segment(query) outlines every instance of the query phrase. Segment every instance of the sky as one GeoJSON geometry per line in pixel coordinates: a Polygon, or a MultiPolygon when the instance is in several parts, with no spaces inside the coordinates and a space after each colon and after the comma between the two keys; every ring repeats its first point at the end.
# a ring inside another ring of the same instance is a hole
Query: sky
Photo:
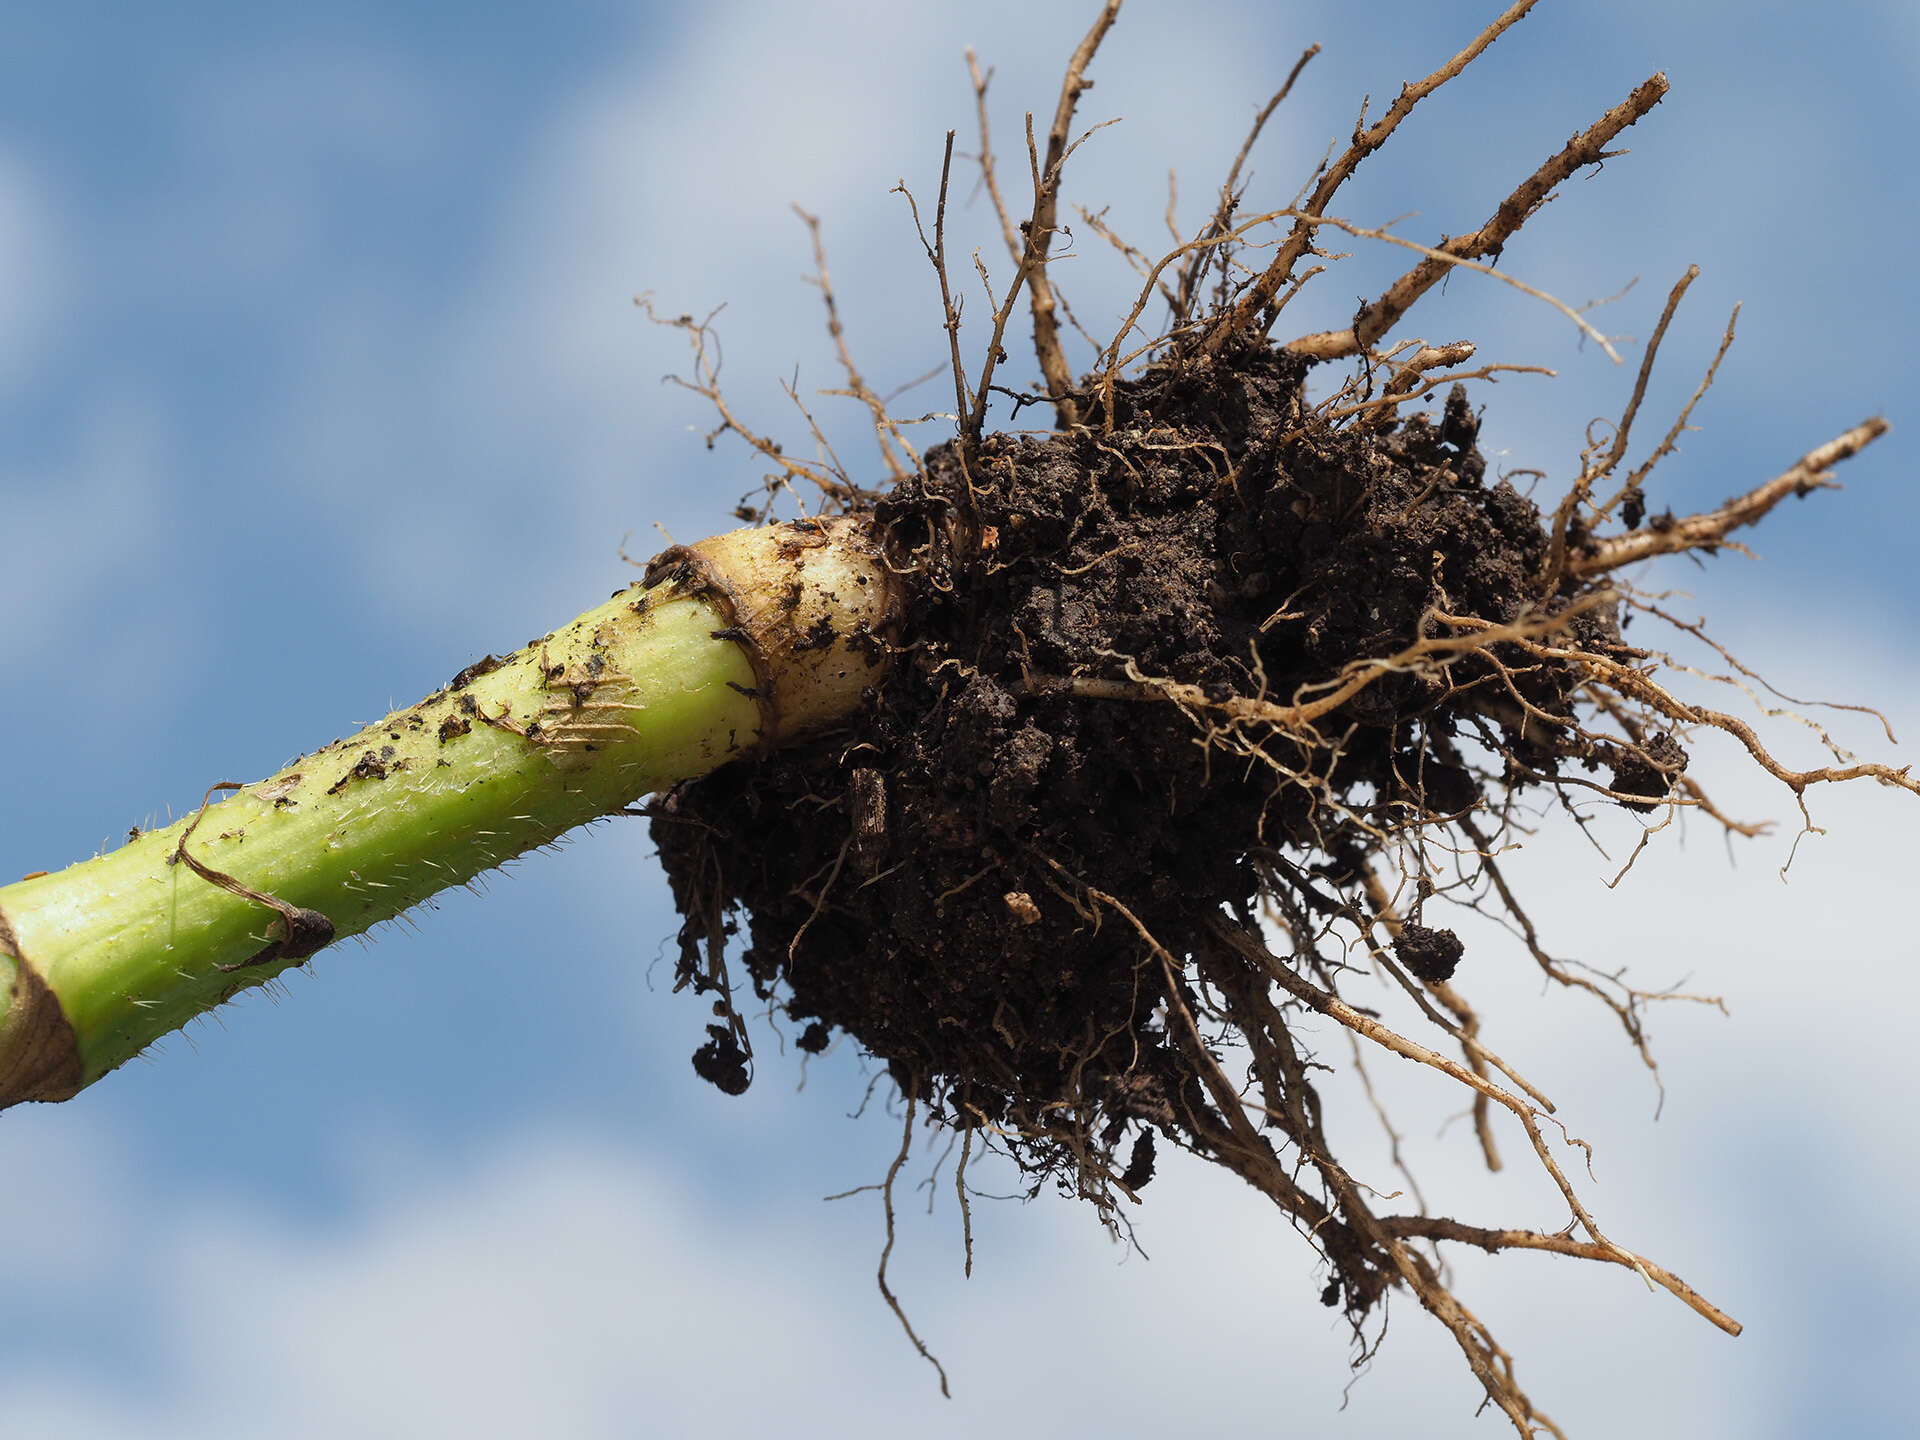
{"type": "MultiPolygon", "coordinates": [[[[211,780],[256,777],[590,606],[633,576],[621,558],[722,528],[761,470],[668,375],[687,358],[631,301],[717,317],[730,399],[765,429],[805,442],[783,381],[806,393],[838,383],[795,203],[820,216],[851,344],[877,387],[908,382],[941,362],[938,295],[895,184],[932,198],[945,131],[974,148],[965,46],[991,66],[996,136],[1048,111],[1092,4],[482,4],[173,4],[0,5],[0,664],[15,681],[0,726],[0,875],[57,867],[193,805],[211,780]]],[[[1402,1297],[1379,1355],[1356,1380],[1304,1243],[1229,1178],[1169,1155],[1135,1216],[1137,1252],[1061,1197],[977,1202],[974,1276],[965,1279],[948,1167],[903,1202],[893,1285],[954,1381],[947,1401],[874,1290],[883,1220],[874,1193],[900,1134],[853,1049],[768,1062],[746,1097],[723,1097],[691,1072],[701,1007],[669,992],[673,915],[642,825],[614,821],[312,964],[64,1103],[0,1115],[0,1177],[14,1223],[0,1259],[0,1433],[138,1440],[236,1436],[1241,1433],[1250,1425],[1334,1436],[1502,1434],[1447,1337],[1402,1297]]],[[[1725,746],[1701,745],[1694,770],[1728,806],[1784,824],[1731,852],[1700,823],[1666,831],[1619,889],[1605,888],[1634,833],[1544,828],[1518,857],[1549,940],[1597,965],[1726,997],[1656,1015],[1665,1101],[1606,1016],[1539,990],[1511,939],[1479,936],[1470,984],[1500,1045],[1596,1149],[1585,1193],[1611,1235],[1674,1269],[1749,1327],[1735,1341],[1629,1275],[1528,1256],[1454,1257],[1462,1294],[1515,1353],[1522,1383],[1573,1435],[1909,1435],[1920,1279],[1905,1199],[1920,1181],[1911,1054],[1920,998],[1909,912],[1912,797],[1873,788],[1819,795],[1786,879],[1795,808],[1725,746]]],[[[1738,301],[1740,338],[1655,487],[1655,506],[1709,508],[1873,413],[1896,425],[1826,493],[1777,513],[1740,557],[1650,575],[1787,692],[1879,704],[1903,739],[1920,732],[1911,335],[1920,312],[1909,137],[1920,120],[1920,22],[1910,4],[1547,3],[1366,162],[1336,210],[1428,241],[1478,224],[1517,180],[1655,69],[1674,89],[1600,172],[1577,176],[1508,249],[1502,268],[1575,304],[1631,290],[1592,316],[1609,334],[1644,338],[1679,272],[1701,265],[1644,411],[1654,435],[1692,391],[1738,301]]],[[[1310,42],[1324,47],[1254,153],[1252,203],[1284,204],[1371,93],[1374,110],[1469,39],[1493,5],[1133,3],[1096,61],[1081,120],[1122,119],[1077,153],[1065,190],[1146,249],[1163,243],[1170,171],[1190,230],[1261,103],[1310,42]]],[[[1406,331],[1559,372],[1479,389],[1495,463],[1565,482],[1591,418],[1616,414],[1632,382],[1548,306],[1464,274],[1422,304],[1406,331]]],[[[1438,1210],[1554,1229],[1565,1217],[1525,1164],[1481,1174],[1447,1092],[1379,1060],[1422,1184],[1438,1210]]],[[[1358,241],[1289,311],[1299,333],[1341,323],[1407,260],[1358,241]]],[[[1056,278],[1090,330],[1116,325],[1139,281],[1079,224],[1056,278]]],[[[987,206],[960,184],[951,244],[1002,264],[987,206]]],[[[879,469],[859,419],[821,398],[816,412],[851,468],[879,469]]],[[[1371,1184],[1395,1185],[1358,1096],[1334,1091],[1371,1184]]],[[[1836,729],[1875,758],[1912,758],[1856,716],[1836,729]]]]}

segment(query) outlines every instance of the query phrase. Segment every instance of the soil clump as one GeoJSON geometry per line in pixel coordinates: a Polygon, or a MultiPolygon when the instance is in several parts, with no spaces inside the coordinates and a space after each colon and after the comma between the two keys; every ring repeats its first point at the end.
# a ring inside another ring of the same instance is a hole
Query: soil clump
{"type": "MultiPolygon", "coordinates": [[[[1303,941],[1353,912],[1375,862],[1409,832],[1491,804],[1577,760],[1656,800],[1686,760],[1675,742],[1627,755],[1566,743],[1578,674],[1474,639],[1489,627],[1555,625],[1563,642],[1620,651],[1614,605],[1570,580],[1543,588],[1551,537],[1532,501],[1487,471],[1467,394],[1456,385],[1440,413],[1374,429],[1329,427],[1302,398],[1307,363],[1276,348],[1254,346],[1149,370],[1115,391],[1113,427],[984,438],[967,469],[959,445],[943,446],[870,512],[912,597],[883,695],[854,726],[682,785],[654,806],[653,831],[685,921],[679,981],[720,993],[696,1068],[724,1090],[745,1089],[751,1065],[725,980],[725,937],[745,920],[744,965],[756,998],[784,1010],[810,1052],[845,1030],[941,1122],[993,1128],[1027,1173],[1105,1204],[1151,1178],[1152,1132],[1204,1154],[1232,1145],[1238,1122],[1211,1092],[1193,1015],[1266,1045],[1283,1026],[1262,976],[1220,939],[1223,920],[1255,929],[1261,909],[1303,941]]],[[[1365,1310],[1387,1281],[1373,1248],[1332,1221],[1321,1237],[1351,1309],[1365,1310]]],[[[1411,972],[1444,983],[1462,956],[1454,933],[1409,922],[1394,947],[1411,972]]],[[[1312,1102],[1303,1074],[1276,1058],[1273,1089],[1289,1106],[1312,1102]]]]}

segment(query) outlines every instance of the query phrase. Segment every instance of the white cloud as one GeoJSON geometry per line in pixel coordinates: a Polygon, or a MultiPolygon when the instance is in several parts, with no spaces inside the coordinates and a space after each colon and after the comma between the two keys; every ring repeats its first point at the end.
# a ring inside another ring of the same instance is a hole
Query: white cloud
{"type": "Polygon", "coordinates": [[[419,70],[371,46],[259,48],[211,57],[180,91],[179,128],[174,140],[189,162],[147,219],[138,258],[160,282],[213,310],[271,303],[288,286],[305,292],[305,305],[324,306],[326,296],[311,291],[316,273],[342,259],[342,237],[376,250],[390,221],[376,206],[349,212],[338,203],[341,176],[363,185],[406,180],[428,164],[445,134],[441,116],[419,70]]]}
{"type": "MultiPolygon", "coordinates": [[[[960,49],[971,38],[999,70],[993,89],[1012,184],[1020,178],[1019,106],[1050,110],[1059,68],[1083,22],[1051,21],[1033,34],[1025,7],[1002,5],[956,17],[889,6],[705,10],[664,35],[637,30],[633,47],[562,104],[499,190],[478,264],[445,311],[422,315],[394,295],[340,295],[317,307],[311,381],[293,452],[342,507],[344,536],[369,583],[403,595],[415,615],[488,601],[446,584],[478,555],[507,551],[538,580],[496,565],[493,586],[525,585],[566,604],[568,578],[584,570],[618,576],[613,544],[626,531],[650,554],[655,520],[682,537],[725,526],[735,497],[754,488],[763,465],[729,437],[709,456],[697,439],[715,420],[702,403],[659,382],[685,361],[680,337],[653,330],[629,302],[651,290],[666,314],[728,306],[720,324],[729,394],[747,422],[803,448],[806,427],[777,386],[796,373],[802,393],[841,382],[828,348],[804,230],[787,208],[795,202],[821,214],[855,353],[878,386],[891,387],[941,358],[937,291],[893,182],[906,176],[931,218],[942,131],[956,124],[969,151],[972,105],[960,49]],[[358,516],[377,504],[381,524],[362,525],[358,516]]],[[[1253,64],[1222,52],[1248,83],[1169,95],[1146,83],[1168,17],[1149,14],[1114,39],[1095,94],[1127,97],[1128,123],[1083,151],[1084,193],[1133,198],[1124,228],[1159,230],[1160,181],[1141,193],[1131,181],[1198,154],[1211,175],[1223,137],[1241,134],[1260,83],[1253,64]]],[[[1071,271],[1096,329],[1139,282],[1085,234],[1071,271]]],[[[1006,269],[988,208],[957,159],[952,244],[958,266],[977,244],[997,275],[1006,269]]],[[[841,401],[823,400],[816,408],[851,465],[867,469],[872,446],[841,401]]],[[[937,409],[946,390],[931,386],[918,403],[937,409]]]]}
{"type": "Polygon", "coordinates": [[[58,312],[65,280],[54,219],[43,189],[23,158],[10,148],[0,147],[0,396],[13,389],[32,373],[46,333],[58,312]]]}
{"type": "MultiPolygon", "coordinates": [[[[0,1434],[128,1436],[414,1434],[1219,1433],[1279,1425],[1339,1434],[1497,1434],[1438,1327],[1402,1302],[1383,1356],[1337,1417],[1345,1345],[1312,1298],[1304,1246],[1254,1197],[1169,1155],[1141,1217],[1151,1264],[1120,1260],[1076,1206],[983,1207],[979,1278],[957,1281],[951,1215],[906,1221],[898,1286],[959,1390],[943,1405],[869,1284],[880,1235],[871,1196],[823,1209],[779,1174],[721,1184],[702,1177],[746,1170],[767,1111],[745,1109],[669,1155],[549,1117],[446,1164],[369,1169],[347,1220],[326,1222],[191,1187],[142,1198],[100,1143],[25,1141],[8,1115],[8,1185],[43,1228],[0,1261],[13,1304],[48,1296],[30,1371],[0,1369],[0,1434]],[[133,1378],[102,1359],[56,1297],[72,1286],[102,1313],[140,1310],[133,1378]]],[[[342,288],[313,306],[313,433],[285,432],[332,495],[380,500],[382,521],[354,539],[362,581],[417,600],[453,575],[572,594],[581,555],[604,564],[619,531],[655,517],[704,529],[756,467],[706,458],[678,432],[690,410],[656,389],[664,351],[625,302],[651,284],[672,309],[729,299],[730,371],[759,418],[784,423],[770,379],[809,355],[802,384],[830,382],[793,199],[822,211],[855,342],[901,368],[927,334],[930,282],[887,185],[904,173],[928,199],[939,131],[971,124],[956,46],[971,38],[994,63],[1003,148],[1024,102],[1042,110],[1079,22],[982,7],[960,24],[897,8],[720,15],[667,55],[638,48],[565,106],[498,202],[485,261],[441,314],[342,288]],[[568,560],[537,581],[508,570],[522,552],[568,560]]],[[[1575,1434],[1618,1434],[1656,1414],[1676,1434],[1755,1435],[1842,1371],[1822,1307],[1870,1298],[1850,1265],[1877,1264],[1892,1336],[1913,1331],[1905,1201],[1918,1171],[1908,1039],[1920,1026],[1904,917],[1909,798],[1872,792],[1814,799],[1834,835],[1809,839],[1788,889],[1772,877],[1778,844],[1727,871],[1709,825],[1656,849],[1619,893],[1600,888],[1606,865],[1559,832],[1516,861],[1539,889],[1548,938],[1568,952],[1728,994],[1732,1019],[1680,1010],[1654,1022],[1671,1089],[1665,1119],[1651,1126],[1652,1090],[1604,1014],[1538,990],[1515,948],[1479,940],[1469,963],[1497,1043],[1552,1093],[1599,1152],[1590,1196],[1611,1233],[1675,1268],[1751,1325],[1733,1342],[1631,1278],[1530,1256],[1458,1261],[1468,1296],[1517,1354],[1524,1381],[1575,1434]]],[[[1276,69],[1275,57],[1232,42],[1232,15],[1142,8],[1122,26],[1085,114],[1130,116],[1087,149],[1084,194],[1140,193],[1122,229],[1151,237],[1167,163],[1196,195],[1276,69]],[[1173,55],[1205,83],[1157,84],[1173,55]]],[[[109,422],[70,478],[11,508],[0,614],[45,613],[138,563],[140,538],[165,521],[149,484],[159,444],[135,419],[109,422]],[[81,555],[13,536],[90,535],[81,555]]],[[[1507,1176],[1476,1175],[1457,1126],[1438,1147],[1427,1136],[1452,1104],[1415,1073],[1379,1060],[1374,1075],[1430,1122],[1407,1129],[1432,1195],[1463,1194],[1462,1211],[1551,1226],[1561,1219],[1509,1133],[1507,1176]]],[[[1792,677],[1844,697],[1881,690],[1887,658],[1839,654],[1844,612],[1791,626],[1775,611],[1750,627],[1780,654],[1823,659],[1829,675],[1792,677]]],[[[1495,391],[1489,433],[1520,462],[1566,464],[1596,360],[1570,391],[1525,408],[1495,391]]],[[[268,187],[236,212],[251,260],[274,273],[299,259],[307,204],[268,187]]],[[[268,79],[224,109],[237,206],[261,177],[260,115],[298,130],[304,102],[276,105],[268,79]]],[[[1322,109],[1271,136],[1263,170],[1283,192],[1333,126],[1322,109]]],[[[1571,254],[1613,282],[1643,263],[1576,228],[1512,265],[1571,254]]],[[[409,76],[379,72],[392,112],[363,133],[430,131],[409,76]]],[[[1093,280],[1095,243],[1082,237],[1071,293],[1102,314],[1124,283],[1093,280]]],[[[825,1100],[795,1113],[823,1147],[855,1146],[825,1100]]],[[[1404,72],[1385,34],[1370,58],[1377,95],[1404,72]]],[[[1747,812],[1792,814],[1784,794],[1732,785],[1747,812]]],[[[1677,193],[1618,166],[1605,180],[1621,196],[1677,193]]],[[[11,261],[0,269],[0,372],[8,331],[11,261]]],[[[0,259],[11,212],[0,172],[0,259]]],[[[1487,355],[1542,358],[1493,338],[1487,355]]],[[[1491,197],[1481,176],[1443,177],[1491,197]]]]}
{"type": "Polygon", "coordinates": [[[162,627],[190,625],[199,603],[197,591],[178,585],[162,600],[166,582],[152,562],[173,524],[164,500],[171,478],[163,416],[154,406],[124,391],[96,394],[51,455],[30,462],[0,457],[0,507],[4,507],[7,562],[0,569],[0,616],[111,616],[84,654],[48,654],[48,632],[43,625],[0,628],[0,663],[17,664],[31,660],[45,685],[97,684],[111,674],[118,685],[157,699],[169,684],[154,637],[162,627]]]}
{"type": "MultiPolygon", "coordinates": [[[[140,1440],[232,1435],[817,1434],[1240,1433],[1284,1413],[1290,1426],[1349,1435],[1496,1435],[1449,1340],[1401,1296],[1383,1353],[1339,1412],[1347,1352],[1340,1328],[1315,1304],[1306,1247],[1256,1195],[1171,1154],[1137,1218],[1150,1263],[1110,1245],[1075,1203],[980,1204],[977,1277],[961,1281],[951,1201],[930,1220],[903,1186],[895,1285],[955,1379],[956,1399],[943,1403],[870,1285],[881,1234],[875,1196],[824,1206],[795,1177],[754,1166],[752,1101],[672,1146],[582,1131],[557,1115],[493,1137],[464,1159],[406,1157],[392,1135],[346,1168],[360,1179],[344,1221],[280,1214],[254,1198],[184,1189],[135,1201],[102,1148],[46,1123],[9,1147],[55,1250],[95,1254],[76,1274],[58,1274],[19,1251],[0,1260],[0,1290],[69,1296],[54,1316],[130,1289],[142,1307],[131,1381],[89,1363],[87,1331],[37,1338],[33,1372],[0,1370],[0,1431],[140,1440]]],[[[1733,1440],[1814,1410],[1845,1374],[1859,1415],[1891,1415],[1900,1378],[1857,1374],[1849,1351],[1913,1336],[1906,1205],[1920,1172],[1909,1116],[1920,1097],[1902,1038],[1920,1030],[1920,988],[1902,913],[1907,797],[1855,788],[1816,798],[1828,835],[1806,839],[1787,887],[1774,876],[1785,838],[1756,847],[1731,869],[1708,825],[1658,843],[1619,891],[1602,888],[1610,869],[1560,824],[1512,861],[1552,945],[1584,959],[1727,994],[1732,1018],[1685,1010],[1655,1018],[1669,1089],[1665,1117],[1609,1016],[1539,990],[1517,946],[1475,935],[1463,976],[1481,1002],[1491,1042],[1556,1097],[1570,1129],[1595,1144],[1595,1179],[1575,1178],[1612,1236],[1670,1266],[1749,1325],[1734,1341],[1628,1274],[1537,1256],[1453,1256],[1463,1295],[1515,1353],[1524,1383],[1573,1434],[1621,1434],[1655,1414],[1673,1432],[1733,1440]]],[[[1424,1072],[1378,1057],[1373,1078],[1395,1101],[1424,1185],[1442,1213],[1552,1228],[1565,1216],[1509,1126],[1505,1175],[1481,1175],[1461,1127],[1431,1138],[1456,1099],[1424,1072]]],[[[843,1122],[848,1076],[830,1071],[773,1107],[862,1179],[876,1177],[887,1121],[843,1122]]],[[[1699,771],[1740,813],[1781,812],[1784,796],[1701,752],[1699,771]]],[[[1398,1183],[1362,1137],[1349,1159],[1376,1186],[1398,1183]]],[[[1872,657],[1830,653],[1816,684],[1858,672],[1872,657]]],[[[1373,1120],[1332,1085],[1334,1112],[1364,1138],[1373,1120]]],[[[1920,711],[1920,685],[1905,677],[1897,715],[1920,711]]]]}

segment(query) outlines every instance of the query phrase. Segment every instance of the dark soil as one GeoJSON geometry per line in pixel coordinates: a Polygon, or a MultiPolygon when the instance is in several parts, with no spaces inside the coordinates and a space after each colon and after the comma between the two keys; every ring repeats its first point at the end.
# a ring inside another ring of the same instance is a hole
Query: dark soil
{"type": "MultiPolygon", "coordinates": [[[[1173,995],[1218,1038],[1247,1042],[1270,1073],[1267,1129],[1304,1144],[1306,1122],[1272,1117],[1311,1095],[1266,981],[1215,939],[1223,922],[1254,927],[1262,906],[1303,944],[1360,903],[1363,878],[1390,839],[1572,772],[1654,801],[1686,761],[1673,741],[1617,754],[1540,721],[1573,717],[1575,678],[1566,670],[1491,648],[1379,678],[1309,728],[1234,721],[1223,705],[1235,695],[1289,704],[1355,662],[1394,655],[1423,637],[1461,635],[1432,612],[1502,623],[1579,607],[1573,588],[1542,593],[1549,538],[1534,504],[1488,470],[1477,445],[1478,419],[1457,386],[1438,418],[1412,417],[1385,431],[1328,428],[1305,410],[1302,362],[1268,349],[1148,371],[1119,392],[1112,430],[983,439],[966,478],[957,446],[943,447],[872,513],[912,591],[906,628],[880,704],[854,727],[684,784],[655,806],[654,832],[683,915],[681,980],[713,991],[723,937],[744,919],[744,965],[756,997],[783,1007],[808,1051],[844,1030],[948,1125],[993,1125],[1028,1172],[1104,1202],[1151,1179],[1154,1130],[1184,1148],[1222,1156],[1244,1123],[1207,1090],[1205,1058],[1172,1018],[1173,995]]],[[[1317,1237],[1335,1266],[1327,1300],[1363,1313],[1387,1282],[1374,1249],[1330,1219],[1317,1237]]],[[[1443,983],[1463,959],[1453,932],[1422,925],[1416,908],[1392,949],[1413,976],[1443,983]]],[[[736,1024],[715,1024],[694,1063],[722,1089],[744,1089],[751,1069],[736,1024]]],[[[1559,642],[1620,650],[1613,607],[1601,604],[1573,619],[1559,642]]]]}

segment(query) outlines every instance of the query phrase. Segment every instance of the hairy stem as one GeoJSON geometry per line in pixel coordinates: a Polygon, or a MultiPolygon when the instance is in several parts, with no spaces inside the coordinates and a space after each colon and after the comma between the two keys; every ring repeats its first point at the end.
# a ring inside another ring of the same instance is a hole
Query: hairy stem
{"type": "Polygon", "coordinates": [[[858,707],[883,662],[892,591],[859,526],[833,522],[744,531],[664,553],[638,585],[515,654],[469,667],[447,687],[256,784],[214,786],[231,794],[187,819],[83,863],[0,888],[0,1103],[65,1099],[200,1014],[300,963],[330,941],[358,934],[573,828],[752,749],[837,720],[858,707]]]}

